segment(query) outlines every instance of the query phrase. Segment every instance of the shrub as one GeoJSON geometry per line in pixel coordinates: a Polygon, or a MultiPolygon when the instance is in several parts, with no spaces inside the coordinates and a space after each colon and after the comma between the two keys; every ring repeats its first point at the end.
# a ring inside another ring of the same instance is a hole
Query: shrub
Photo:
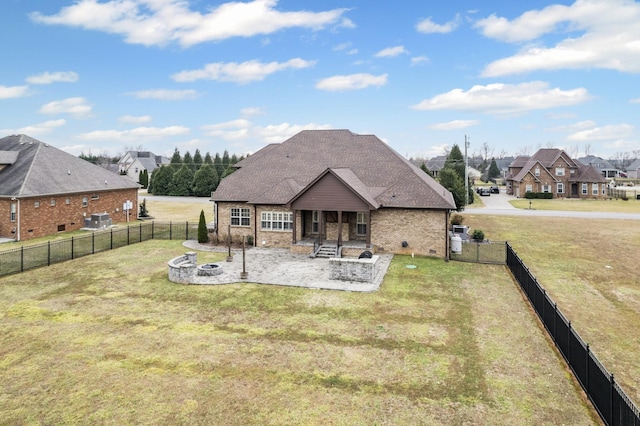
{"type": "Polygon", "coordinates": [[[201,210],[198,227],[198,242],[202,244],[204,243],[208,243],[209,242],[208,231],[206,224],[204,212],[205,211],[201,210]]]}
{"type": "Polygon", "coordinates": [[[146,205],[146,198],[144,198],[142,202],[142,203],[139,204],[139,217],[145,218],[149,216],[149,214],[146,205]]]}
{"type": "Polygon", "coordinates": [[[246,238],[246,242],[248,246],[253,246],[254,240],[252,235],[248,235],[246,238]]]}
{"type": "Polygon", "coordinates": [[[472,234],[472,238],[477,241],[483,241],[485,236],[483,231],[478,229],[475,229],[472,234]]]}
{"type": "Polygon", "coordinates": [[[455,213],[451,215],[450,221],[452,225],[460,225],[463,223],[464,219],[464,218],[461,214],[457,213],[455,213]]]}

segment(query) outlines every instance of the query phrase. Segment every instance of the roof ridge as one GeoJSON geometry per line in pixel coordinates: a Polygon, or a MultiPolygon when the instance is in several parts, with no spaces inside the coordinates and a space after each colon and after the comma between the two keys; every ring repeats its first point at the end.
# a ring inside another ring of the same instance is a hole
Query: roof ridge
{"type": "MultiPolygon", "coordinates": [[[[37,141],[37,146],[36,151],[32,157],[29,165],[28,170],[21,184],[17,195],[22,195],[25,186],[28,181],[31,174],[33,170],[33,166],[36,159],[43,145],[43,143],[32,138],[36,143],[37,141]]],[[[22,137],[26,135],[20,135],[19,142],[22,143],[22,137]]]]}

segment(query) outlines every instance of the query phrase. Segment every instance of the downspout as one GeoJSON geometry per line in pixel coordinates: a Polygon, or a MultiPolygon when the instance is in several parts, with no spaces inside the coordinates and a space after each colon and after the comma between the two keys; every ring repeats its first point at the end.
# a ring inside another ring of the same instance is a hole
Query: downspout
{"type": "Polygon", "coordinates": [[[20,211],[20,201],[21,201],[18,197],[17,202],[17,227],[16,234],[17,240],[15,241],[20,241],[21,226],[20,211]]]}
{"type": "Polygon", "coordinates": [[[446,210],[445,217],[445,243],[446,253],[445,260],[447,263],[450,259],[450,249],[449,228],[449,222],[450,210],[446,210]]]}

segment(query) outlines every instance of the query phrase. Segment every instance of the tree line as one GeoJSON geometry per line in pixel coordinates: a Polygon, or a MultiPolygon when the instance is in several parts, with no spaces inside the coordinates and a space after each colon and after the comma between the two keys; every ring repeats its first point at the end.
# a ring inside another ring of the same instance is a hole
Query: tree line
{"type": "Polygon", "coordinates": [[[147,176],[148,182],[144,182],[146,178],[142,173],[139,177],[139,183],[144,186],[148,183],[148,192],[157,195],[182,196],[209,196],[217,187],[221,179],[235,171],[234,164],[246,157],[242,156],[238,157],[234,154],[230,156],[227,150],[221,155],[217,152],[213,158],[208,152],[203,157],[197,148],[193,156],[188,151],[182,156],[176,147],[169,164],[160,166],[151,175],[150,180],[147,176]]]}

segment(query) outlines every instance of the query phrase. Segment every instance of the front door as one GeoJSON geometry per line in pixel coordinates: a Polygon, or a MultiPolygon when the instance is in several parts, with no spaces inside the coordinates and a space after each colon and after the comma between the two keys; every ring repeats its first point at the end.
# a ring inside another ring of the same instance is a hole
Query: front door
{"type": "Polygon", "coordinates": [[[573,197],[577,197],[578,195],[578,184],[576,183],[572,183],[571,186],[571,196],[573,197]]]}

